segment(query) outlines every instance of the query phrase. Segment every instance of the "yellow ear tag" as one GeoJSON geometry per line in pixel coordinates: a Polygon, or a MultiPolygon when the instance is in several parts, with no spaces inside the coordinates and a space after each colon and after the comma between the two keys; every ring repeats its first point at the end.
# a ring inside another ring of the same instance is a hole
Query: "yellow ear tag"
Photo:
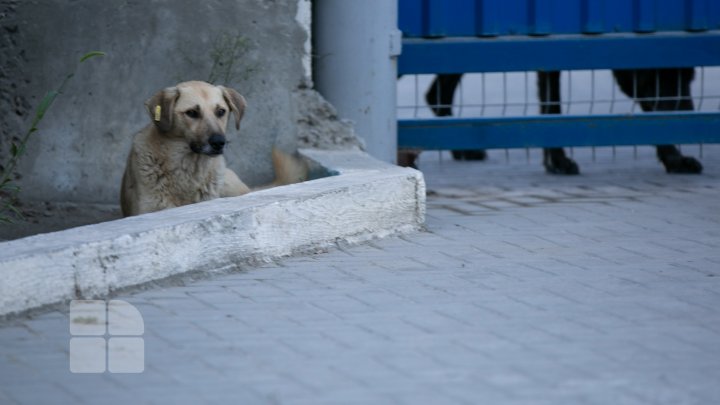
{"type": "Polygon", "coordinates": [[[161,119],[161,107],[160,105],[156,105],[154,113],[154,120],[159,122],[161,119]]]}

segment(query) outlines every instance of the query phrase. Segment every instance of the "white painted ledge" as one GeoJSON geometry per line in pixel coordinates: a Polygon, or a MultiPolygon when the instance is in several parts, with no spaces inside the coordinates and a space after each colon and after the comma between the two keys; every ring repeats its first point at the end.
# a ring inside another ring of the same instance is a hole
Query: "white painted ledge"
{"type": "Polygon", "coordinates": [[[361,152],[302,150],[304,156],[336,175],[293,185],[264,190],[240,197],[219,199],[155,213],[24,238],[0,244],[0,316],[76,298],[103,297],[115,290],[191,271],[217,269],[231,264],[264,261],[333,245],[339,242],[356,243],[388,235],[414,231],[421,227],[425,218],[425,185],[421,172],[382,163],[361,152]]]}

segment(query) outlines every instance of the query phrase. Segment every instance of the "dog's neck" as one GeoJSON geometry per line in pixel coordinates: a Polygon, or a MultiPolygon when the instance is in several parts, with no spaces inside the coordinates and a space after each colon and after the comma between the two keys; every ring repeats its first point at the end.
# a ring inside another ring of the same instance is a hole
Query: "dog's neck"
{"type": "Polygon", "coordinates": [[[188,143],[184,140],[167,135],[153,128],[153,132],[152,137],[158,146],[155,150],[160,152],[161,155],[156,157],[161,161],[159,163],[166,167],[167,171],[171,173],[179,171],[189,174],[193,174],[199,178],[203,178],[222,167],[224,167],[224,160],[223,156],[210,156],[193,152],[188,143]]]}
{"type": "Polygon", "coordinates": [[[175,196],[174,205],[182,205],[202,201],[219,197],[222,183],[224,178],[225,163],[223,155],[211,156],[195,153],[184,140],[170,137],[155,130],[151,135],[152,141],[158,146],[155,150],[154,163],[165,178],[160,181],[172,190],[168,194],[175,196]]]}

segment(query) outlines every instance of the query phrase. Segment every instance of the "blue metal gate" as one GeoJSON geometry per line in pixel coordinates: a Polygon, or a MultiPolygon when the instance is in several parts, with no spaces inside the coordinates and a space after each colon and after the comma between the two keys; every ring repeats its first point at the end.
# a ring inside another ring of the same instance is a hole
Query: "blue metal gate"
{"type": "MultiPolygon", "coordinates": [[[[399,25],[404,34],[403,51],[398,64],[398,74],[580,70],[585,69],[674,68],[700,66],[720,66],[720,1],[714,0],[399,0],[399,25]]],[[[592,115],[480,118],[404,119],[398,121],[398,147],[425,149],[466,149],[663,144],[720,143],[720,112],[659,112],[630,115],[592,115]]]]}

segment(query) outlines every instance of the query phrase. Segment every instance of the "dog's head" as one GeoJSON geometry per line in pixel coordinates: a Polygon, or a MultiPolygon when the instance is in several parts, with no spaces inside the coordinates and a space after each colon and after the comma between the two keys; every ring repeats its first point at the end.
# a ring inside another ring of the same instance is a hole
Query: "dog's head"
{"type": "Polygon", "coordinates": [[[235,113],[235,127],[239,128],[246,104],[245,99],[235,90],[221,86],[215,86],[201,81],[189,81],[160,91],[145,103],[151,118],[159,131],[165,135],[185,140],[192,152],[212,156],[222,155],[226,142],[225,134],[230,112],[235,113]]]}

